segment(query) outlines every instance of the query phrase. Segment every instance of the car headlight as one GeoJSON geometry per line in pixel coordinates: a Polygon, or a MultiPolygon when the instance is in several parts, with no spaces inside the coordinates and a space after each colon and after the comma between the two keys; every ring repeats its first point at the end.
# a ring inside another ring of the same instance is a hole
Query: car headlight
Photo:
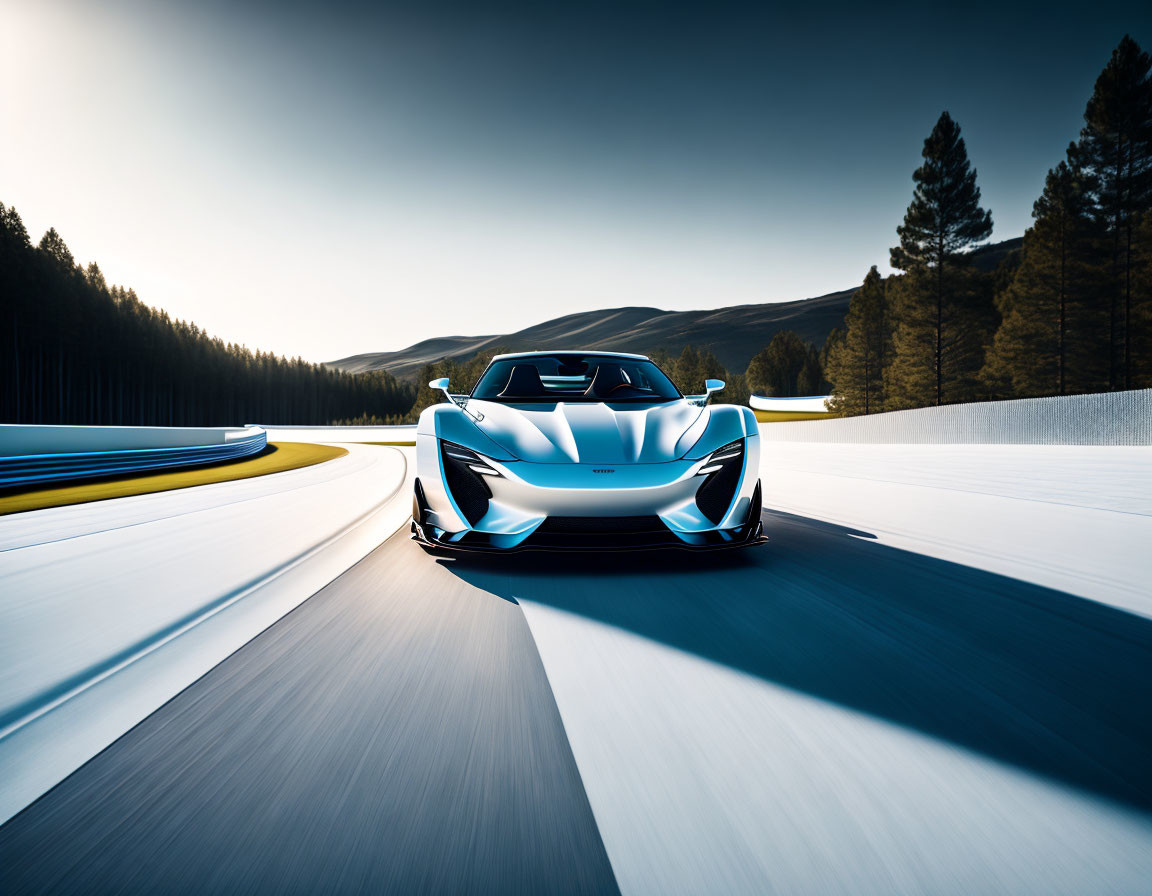
{"type": "Polygon", "coordinates": [[[708,456],[697,475],[708,475],[723,470],[727,463],[741,464],[744,450],[744,439],[738,439],[725,445],[708,456]]]}
{"type": "Polygon", "coordinates": [[[503,475],[492,466],[488,460],[474,451],[452,442],[442,441],[442,450],[445,456],[453,459],[465,465],[474,472],[484,475],[499,477],[503,475]]]}

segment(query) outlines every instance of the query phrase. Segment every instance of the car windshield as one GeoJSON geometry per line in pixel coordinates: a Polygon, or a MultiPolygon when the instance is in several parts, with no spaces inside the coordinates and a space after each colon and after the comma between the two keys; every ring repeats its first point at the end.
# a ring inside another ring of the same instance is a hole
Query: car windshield
{"type": "Polygon", "coordinates": [[[665,374],[650,360],[621,357],[566,353],[503,358],[493,361],[480,378],[471,394],[472,398],[504,403],[577,402],[621,402],[648,403],[672,401],[682,396],[665,374]]]}

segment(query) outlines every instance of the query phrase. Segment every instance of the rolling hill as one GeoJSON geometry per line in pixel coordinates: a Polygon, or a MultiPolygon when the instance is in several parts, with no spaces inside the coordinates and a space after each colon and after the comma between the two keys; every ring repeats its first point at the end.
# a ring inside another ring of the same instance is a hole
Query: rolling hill
{"type": "MultiPolygon", "coordinates": [[[[383,369],[399,377],[414,378],[423,365],[446,357],[468,358],[487,347],[502,346],[514,351],[572,348],[643,352],[661,349],[677,355],[686,344],[712,351],[729,370],[744,370],[753,355],[766,346],[776,332],[789,328],[805,340],[821,347],[832,329],[842,324],[855,287],[818,297],[788,302],[755,304],[696,311],[668,311],[650,307],[624,307],[576,313],[540,323],[511,334],[435,337],[398,351],[361,354],[330,362],[328,366],[354,373],[383,369]]],[[[1022,243],[1019,238],[983,247],[972,253],[975,266],[991,271],[1022,243]]]]}

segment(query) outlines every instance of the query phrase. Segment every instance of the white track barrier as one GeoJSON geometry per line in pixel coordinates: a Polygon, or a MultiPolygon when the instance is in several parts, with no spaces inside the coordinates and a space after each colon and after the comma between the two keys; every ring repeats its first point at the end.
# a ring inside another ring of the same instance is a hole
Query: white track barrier
{"type": "Polygon", "coordinates": [[[269,438],[278,441],[297,441],[310,442],[322,439],[327,442],[348,443],[373,443],[386,442],[402,444],[415,444],[416,425],[362,426],[325,427],[315,426],[283,426],[267,425],[263,427],[269,432],[269,438]]]}
{"type": "Polygon", "coordinates": [[[137,473],[168,468],[192,466],[236,459],[257,454],[267,446],[265,431],[257,427],[233,428],[36,426],[35,425],[0,424],[0,487],[6,487],[137,473]]]}
{"type": "Polygon", "coordinates": [[[1108,393],[949,405],[856,417],[763,424],[760,429],[763,438],[772,441],[880,444],[1000,444],[1133,446],[1152,445],[1152,389],[1108,393]]]}
{"type": "Polygon", "coordinates": [[[780,412],[824,413],[828,411],[826,403],[831,396],[819,396],[787,397],[783,398],[752,395],[749,399],[749,406],[757,410],[780,412]]]}

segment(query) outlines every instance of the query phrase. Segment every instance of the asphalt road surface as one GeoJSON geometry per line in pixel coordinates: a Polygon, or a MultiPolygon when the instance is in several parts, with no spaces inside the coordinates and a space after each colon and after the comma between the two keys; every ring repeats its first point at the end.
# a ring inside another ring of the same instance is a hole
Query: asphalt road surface
{"type": "Polygon", "coordinates": [[[342,892],[612,893],[617,888],[532,637],[518,605],[478,591],[433,562],[402,532],[201,679],[0,829],[0,858],[5,892],[146,893],[309,893],[342,892]]]}
{"type": "Polygon", "coordinates": [[[209,673],[0,829],[0,865],[5,892],[473,892],[477,893],[730,892],[1140,892],[1152,875],[1152,620],[1001,576],[880,545],[866,533],[770,511],[768,547],[724,556],[531,557],[435,560],[408,541],[403,532],[209,673]]]}

